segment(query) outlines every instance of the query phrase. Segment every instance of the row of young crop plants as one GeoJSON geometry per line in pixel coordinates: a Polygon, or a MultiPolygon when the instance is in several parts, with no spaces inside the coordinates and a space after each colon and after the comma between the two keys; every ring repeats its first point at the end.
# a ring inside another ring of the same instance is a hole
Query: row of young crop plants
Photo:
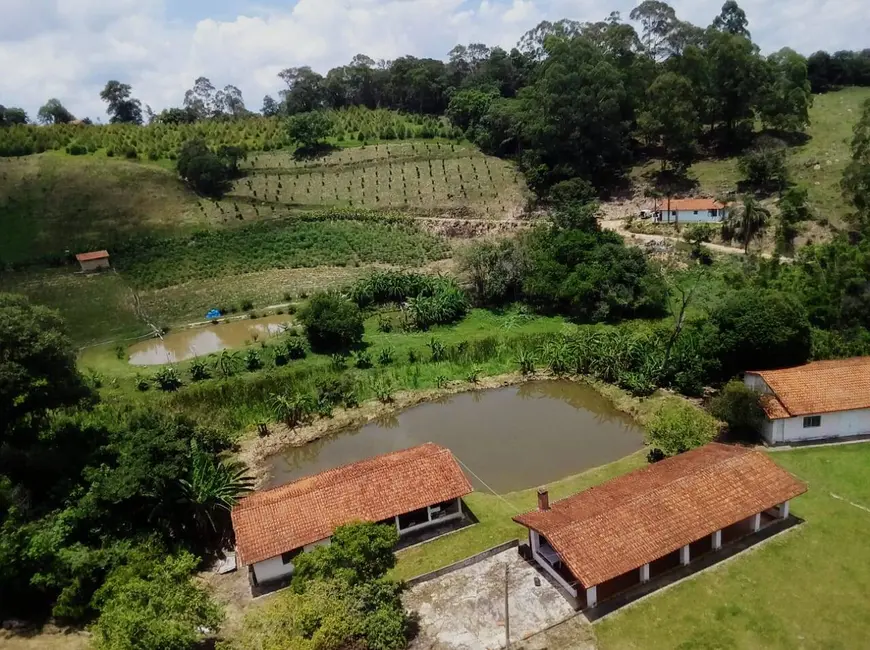
{"type": "MultiPolygon", "coordinates": [[[[64,124],[45,126],[17,125],[0,129],[0,156],[21,156],[55,150],[63,150],[72,155],[86,155],[104,151],[106,155],[131,158],[174,159],[184,141],[201,137],[213,148],[225,145],[242,147],[250,151],[272,151],[291,146],[283,119],[254,116],[244,119],[203,121],[190,124],[165,124],[155,123],[144,126],[125,124],[96,125],[64,124]]],[[[463,134],[439,118],[403,114],[382,109],[374,110],[356,108],[329,112],[333,126],[332,140],[340,143],[419,138],[461,138],[463,134]]]]}

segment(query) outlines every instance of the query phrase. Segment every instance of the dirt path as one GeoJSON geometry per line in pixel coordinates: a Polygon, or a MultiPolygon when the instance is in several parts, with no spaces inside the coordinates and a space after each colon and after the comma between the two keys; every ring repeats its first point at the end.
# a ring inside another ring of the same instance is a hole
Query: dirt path
{"type": "MultiPolygon", "coordinates": [[[[659,244],[684,242],[683,238],[664,235],[633,233],[625,229],[624,220],[603,220],[599,223],[603,229],[616,232],[622,236],[630,243],[641,244],[650,242],[659,244]]],[[[743,249],[711,243],[704,243],[703,246],[709,250],[715,252],[734,255],[746,255],[743,249]]],[[[775,256],[770,253],[760,253],[760,256],[767,259],[771,259],[775,256]]],[[[787,262],[792,262],[793,258],[779,256],[780,261],[787,262]]]]}

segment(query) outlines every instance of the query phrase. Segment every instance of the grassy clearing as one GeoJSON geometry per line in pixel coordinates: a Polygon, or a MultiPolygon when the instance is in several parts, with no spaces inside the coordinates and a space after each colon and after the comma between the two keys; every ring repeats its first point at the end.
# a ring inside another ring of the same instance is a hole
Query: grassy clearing
{"type": "Polygon", "coordinates": [[[108,340],[139,336],[148,332],[149,328],[135,315],[133,294],[120,275],[112,272],[86,276],[72,272],[69,267],[35,272],[10,272],[0,273],[0,291],[24,294],[33,302],[45,305],[58,310],[66,322],[68,331],[74,343],[84,345],[108,340]]]}
{"type": "MultiPolygon", "coordinates": [[[[793,182],[805,185],[809,191],[810,206],[822,223],[828,222],[836,227],[842,225],[850,209],[843,197],[840,185],[843,172],[850,159],[849,145],[853,128],[860,116],[862,103],[870,97],[870,88],[848,88],[840,91],[814,96],[814,104],[810,111],[811,124],[807,131],[808,141],[804,144],[790,148],[787,164],[793,182]]],[[[689,176],[697,180],[700,194],[719,196],[735,190],[740,177],[736,157],[722,160],[706,160],[695,163],[689,171],[689,176]]],[[[642,167],[635,169],[634,175],[637,179],[645,172],[657,169],[658,161],[651,161],[642,167]]]]}
{"type": "Polygon", "coordinates": [[[0,160],[0,261],[13,262],[98,248],[112,247],[115,243],[136,235],[180,233],[208,225],[207,218],[197,209],[196,198],[179,182],[174,174],[155,166],[95,157],[75,158],[57,154],[43,154],[24,158],[0,160]]]}
{"type": "Polygon", "coordinates": [[[865,475],[870,462],[870,445],[860,444],[772,453],[772,459],[810,484],[808,493],[793,502],[793,513],[806,520],[804,526],[732,561],[656,595],[595,625],[601,650],[749,648],[864,648],[870,629],[865,597],[870,589],[870,547],[865,543],[870,530],[870,513],[832,497],[831,493],[870,508],[870,488],[865,475]]]}
{"type": "Polygon", "coordinates": [[[132,285],[138,288],[161,288],[189,281],[277,268],[329,266],[358,266],[363,264],[382,263],[409,266],[421,266],[431,261],[448,257],[450,253],[446,240],[426,233],[409,220],[358,219],[354,218],[340,220],[286,221],[263,222],[234,229],[198,233],[190,237],[147,240],[132,242],[120,250],[115,258],[117,266],[132,285]]]}

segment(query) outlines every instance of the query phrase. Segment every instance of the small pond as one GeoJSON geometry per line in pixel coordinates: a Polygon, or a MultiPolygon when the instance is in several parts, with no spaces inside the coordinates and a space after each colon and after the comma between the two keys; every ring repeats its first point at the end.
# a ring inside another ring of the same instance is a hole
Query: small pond
{"type": "Polygon", "coordinates": [[[257,340],[262,340],[283,332],[291,319],[285,315],[274,315],[258,319],[244,319],[193,328],[171,331],[162,338],[149,339],[131,346],[129,350],[129,362],[134,365],[157,365],[181,361],[198,356],[203,356],[226,349],[239,347],[257,340]]]}
{"type": "Polygon", "coordinates": [[[458,394],[440,401],[417,406],[360,428],[343,432],[273,456],[270,460],[272,486],[376,455],[406,448],[431,441],[447,447],[480,479],[468,474],[476,490],[483,490],[482,480],[499,494],[534,487],[619,459],[643,447],[643,431],[630,417],[616,409],[609,401],[588,385],[566,381],[538,381],[504,388],[458,394]]]}

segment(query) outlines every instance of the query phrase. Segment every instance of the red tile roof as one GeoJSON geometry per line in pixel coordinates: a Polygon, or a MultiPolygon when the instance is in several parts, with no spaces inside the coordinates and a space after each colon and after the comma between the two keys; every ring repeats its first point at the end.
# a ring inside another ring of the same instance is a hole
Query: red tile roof
{"type": "Polygon", "coordinates": [[[696,540],[806,492],[806,486],[779,467],[762,452],[713,442],[705,446],[635,471],[552,504],[550,510],[531,512],[515,517],[515,521],[544,535],[572,573],[587,589],[666,555],[696,540]]]}
{"type": "Polygon", "coordinates": [[[81,262],[90,261],[108,258],[110,254],[105,250],[76,254],[77,261],[81,262]]]}
{"type": "Polygon", "coordinates": [[[431,442],[417,447],[378,456],[301,479],[276,488],[255,493],[241,500],[231,513],[236,539],[236,549],[240,564],[252,564],[327,538],[340,526],[356,521],[378,522],[431,505],[465,496],[474,490],[456,460],[448,449],[431,442]]]}
{"type": "Polygon", "coordinates": [[[657,204],[656,210],[666,211],[668,210],[675,211],[691,211],[720,210],[726,207],[723,203],[710,199],[703,198],[701,199],[671,199],[670,203],[665,199],[660,200],[657,204]]]}
{"type": "Polygon", "coordinates": [[[754,371],[747,373],[760,376],[775,394],[775,400],[768,399],[763,404],[769,418],[776,419],[849,410],[870,408],[870,357],[857,357],[849,359],[812,362],[802,366],[778,370],[754,371]]]}

